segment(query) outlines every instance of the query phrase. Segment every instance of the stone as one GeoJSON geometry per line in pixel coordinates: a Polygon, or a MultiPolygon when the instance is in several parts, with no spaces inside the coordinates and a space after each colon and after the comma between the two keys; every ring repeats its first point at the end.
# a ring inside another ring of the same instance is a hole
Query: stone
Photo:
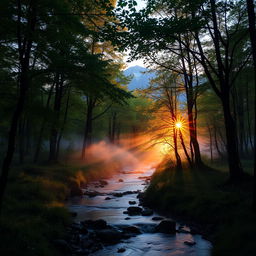
{"type": "Polygon", "coordinates": [[[152,218],[153,221],[157,221],[162,220],[165,218],[158,216],[156,216],[152,218]]]}
{"type": "Polygon", "coordinates": [[[85,227],[95,229],[104,229],[108,228],[107,222],[106,221],[102,219],[97,219],[99,220],[86,220],[81,222],[81,224],[85,227]]]}
{"type": "Polygon", "coordinates": [[[169,234],[173,234],[176,233],[176,223],[174,221],[170,220],[165,220],[161,221],[156,227],[155,230],[157,232],[169,234]]]}
{"type": "Polygon", "coordinates": [[[127,233],[141,234],[141,232],[138,227],[134,226],[126,226],[122,227],[122,230],[127,233]]]}
{"type": "Polygon", "coordinates": [[[104,180],[99,180],[99,182],[101,186],[105,186],[108,185],[108,182],[104,180]]]}
{"type": "Polygon", "coordinates": [[[140,215],[142,211],[142,208],[140,207],[135,206],[131,206],[127,208],[128,214],[131,215],[140,215]]]}
{"type": "Polygon", "coordinates": [[[196,242],[192,241],[185,241],[184,244],[190,246],[192,246],[196,244],[196,242]]]}
{"type": "Polygon", "coordinates": [[[116,197],[122,197],[123,195],[123,193],[117,193],[119,192],[111,194],[116,197]]]}
{"type": "Polygon", "coordinates": [[[135,205],[136,203],[136,201],[129,201],[130,206],[131,205],[135,205]]]}
{"type": "Polygon", "coordinates": [[[129,212],[127,211],[123,211],[123,214],[129,214],[129,212]]]}
{"type": "Polygon", "coordinates": [[[153,215],[153,210],[149,209],[144,209],[141,213],[142,216],[149,216],[153,215]]]}
{"type": "Polygon", "coordinates": [[[86,191],[85,190],[84,195],[90,196],[88,197],[93,197],[98,196],[103,194],[97,191],[86,191]]]}
{"type": "Polygon", "coordinates": [[[113,198],[107,197],[106,196],[105,200],[111,200],[113,198]]]}
{"type": "Polygon", "coordinates": [[[97,239],[98,237],[103,243],[112,244],[118,243],[123,237],[123,236],[122,232],[112,229],[103,229],[105,230],[100,230],[96,232],[97,239]]]}
{"type": "Polygon", "coordinates": [[[120,253],[122,253],[126,251],[126,249],[124,248],[118,248],[117,252],[120,253]]]}
{"type": "Polygon", "coordinates": [[[123,179],[119,179],[118,182],[124,182],[124,180],[123,179]]]}
{"type": "MultiPolygon", "coordinates": [[[[126,217],[125,220],[130,220],[131,218],[130,217],[126,217]]],[[[127,211],[127,213],[128,213],[128,212],[127,211]]]]}

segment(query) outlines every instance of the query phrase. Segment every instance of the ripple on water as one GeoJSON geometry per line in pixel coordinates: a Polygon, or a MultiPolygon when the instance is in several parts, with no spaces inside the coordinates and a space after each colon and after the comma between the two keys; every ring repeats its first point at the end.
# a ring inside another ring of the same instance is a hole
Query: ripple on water
{"type": "MultiPolygon", "coordinates": [[[[78,214],[75,220],[80,221],[87,219],[104,219],[111,225],[125,224],[132,225],[137,225],[144,233],[131,238],[118,244],[104,247],[103,249],[93,253],[91,256],[113,256],[117,255],[128,256],[210,256],[211,243],[205,240],[199,235],[192,235],[188,233],[177,233],[174,235],[170,235],[158,233],[150,233],[150,227],[147,232],[147,225],[155,225],[161,221],[152,221],[153,216],[160,216],[156,214],[152,216],[129,216],[131,218],[126,220],[124,219],[128,216],[122,212],[130,206],[128,201],[134,201],[138,202],[137,194],[131,194],[125,195],[119,198],[110,195],[111,193],[116,192],[134,191],[145,188],[145,185],[141,185],[144,181],[137,178],[141,176],[150,176],[153,172],[152,168],[142,174],[141,172],[137,173],[127,172],[115,175],[112,179],[108,180],[108,184],[102,188],[97,188],[98,192],[104,193],[107,195],[91,197],[85,196],[81,198],[72,198],[69,203],[68,206],[71,210],[77,212],[78,214]],[[196,244],[191,246],[184,244],[185,241],[196,242],[196,244]],[[117,253],[119,248],[125,248],[124,253],[117,253]],[[106,196],[110,196],[112,200],[105,200],[106,196]],[[125,182],[117,182],[120,178],[125,182]]],[[[96,190],[94,185],[88,187],[91,190],[96,190]]]]}

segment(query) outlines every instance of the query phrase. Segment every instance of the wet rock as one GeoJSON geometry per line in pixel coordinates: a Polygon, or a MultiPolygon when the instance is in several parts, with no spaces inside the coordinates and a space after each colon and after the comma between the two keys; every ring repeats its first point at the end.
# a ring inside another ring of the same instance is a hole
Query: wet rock
{"type": "Polygon", "coordinates": [[[134,206],[130,206],[132,207],[128,207],[127,210],[129,215],[140,215],[142,211],[142,208],[140,207],[134,206]]]}
{"type": "Polygon", "coordinates": [[[112,244],[118,243],[123,237],[123,236],[122,232],[112,229],[103,229],[105,230],[100,230],[96,232],[97,239],[98,237],[103,243],[112,244]]]}
{"type": "Polygon", "coordinates": [[[144,197],[144,193],[143,192],[139,192],[137,196],[138,199],[142,200],[144,197]]]}
{"type": "Polygon", "coordinates": [[[90,196],[88,197],[93,197],[101,195],[103,195],[103,194],[97,191],[86,191],[85,190],[84,195],[90,196]]]}
{"type": "Polygon", "coordinates": [[[156,224],[146,223],[137,223],[136,226],[138,226],[141,232],[144,233],[155,233],[156,224]]]}
{"type": "Polygon", "coordinates": [[[140,234],[141,234],[141,232],[138,227],[134,226],[125,226],[121,228],[123,229],[122,230],[127,233],[140,234]]]}
{"type": "Polygon", "coordinates": [[[156,216],[152,218],[153,221],[157,221],[162,220],[165,218],[158,216],[156,216]]]}
{"type": "Polygon", "coordinates": [[[80,223],[77,223],[75,222],[71,224],[70,228],[75,231],[81,231],[83,227],[80,223]]]}
{"type": "Polygon", "coordinates": [[[83,249],[89,249],[94,246],[95,242],[93,239],[88,239],[88,237],[86,237],[80,241],[82,242],[80,243],[83,249]]]}
{"type": "Polygon", "coordinates": [[[99,180],[99,184],[102,186],[104,186],[108,185],[108,182],[104,180],[99,180]]]}
{"type": "Polygon", "coordinates": [[[97,219],[99,220],[86,220],[80,223],[85,227],[95,229],[104,229],[108,228],[107,222],[106,221],[102,219],[97,219]]]}
{"type": "Polygon", "coordinates": [[[111,194],[116,197],[122,197],[123,195],[123,193],[117,193],[119,192],[111,194]]]}
{"type": "Polygon", "coordinates": [[[157,232],[169,234],[173,234],[176,233],[176,223],[174,221],[170,220],[165,220],[161,221],[156,227],[155,230],[157,232]]]}
{"type": "Polygon", "coordinates": [[[127,211],[123,211],[123,214],[129,214],[129,212],[127,211]]]}
{"type": "Polygon", "coordinates": [[[124,180],[123,179],[119,179],[118,182],[124,182],[124,180]]]}
{"type": "Polygon", "coordinates": [[[144,209],[141,213],[142,216],[149,216],[153,215],[153,210],[149,209],[144,209]]]}
{"type": "Polygon", "coordinates": [[[196,242],[192,241],[185,241],[184,244],[190,246],[192,246],[196,244],[196,242]]]}
{"type": "MultiPolygon", "coordinates": [[[[130,220],[131,218],[130,217],[126,217],[125,220],[130,220]]],[[[128,213],[128,212],[127,211],[127,213],[128,213]]]]}
{"type": "Polygon", "coordinates": [[[56,239],[58,240],[54,240],[53,243],[57,249],[58,249],[62,252],[65,253],[69,253],[71,252],[71,248],[69,244],[67,243],[68,242],[62,239],[56,239]]]}
{"type": "Polygon", "coordinates": [[[106,197],[105,200],[111,200],[113,198],[109,197],[106,197]]]}
{"type": "Polygon", "coordinates": [[[120,253],[122,253],[126,251],[126,249],[124,248],[118,248],[117,252],[120,253]]]}
{"type": "Polygon", "coordinates": [[[129,201],[130,206],[131,205],[135,205],[136,203],[136,201],[129,201]]]}

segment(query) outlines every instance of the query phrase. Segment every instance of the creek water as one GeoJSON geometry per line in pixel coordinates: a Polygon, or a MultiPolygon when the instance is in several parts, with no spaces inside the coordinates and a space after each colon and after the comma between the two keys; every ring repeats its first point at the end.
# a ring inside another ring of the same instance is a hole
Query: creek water
{"type": "MultiPolygon", "coordinates": [[[[144,176],[151,176],[154,171],[152,168],[146,168],[140,172],[130,170],[126,170],[116,174],[111,178],[107,180],[108,184],[103,187],[98,187],[93,183],[89,184],[87,190],[97,191],[103,194],[94,197],[84,196],[81,198],[75,197],[71,199],[68,205],[69,209],[77,213],[76,221],[104,219],[108,224],[116,226],[121,225],[133,225],[139,227],[142,232],[143,233],[123,241],[115,245],[106,246],[102,249],[91,254],[95,256],[113,256],[117,255],[128,256],[140,256],[144,255],[149,256],[208,256],[211,254],[211,243],[200,236],[202,235],[193,235],[189,233],[177,233],[172,235],[152,232],[152,227],[161,221],[153,221],[151,217],[159,216],[156,212],[151,216],[130,216],[130,219],[124,219],[129,216],[124,213],[130,205],[128,201],[136,201],[136,206],[138,206],[139,201],[136,194],[128,194],[121,197],[114,197],[111,193],[115,192],[120,193],[128,191],[145,190],[145,180],[138,178],[144,176]],[[184,244],[185,241],[192,242],[197,242],[193,246],[184,244]],[[117,252],[119,248],[124,248],[125,252],[119,253],[117,252]],[[111,200],[105,200],[106,197],[111,197],[111,200]],[[122,178],[123,182],[118,181],[122,178]]],[[[189,231],[189,227],[183,225],[183,230],[189,231]]],[[[177,223],[177,230],[181,224],[177,223]]]]}

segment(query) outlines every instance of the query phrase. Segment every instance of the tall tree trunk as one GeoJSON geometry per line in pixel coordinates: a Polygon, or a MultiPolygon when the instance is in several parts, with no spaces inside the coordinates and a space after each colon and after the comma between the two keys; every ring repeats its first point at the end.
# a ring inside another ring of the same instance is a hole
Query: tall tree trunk
{"type": "Polygon", "coordinates": [[[190,157],[186,148],[182,134],[182,133],[183,132],[179,131],[180,138],[182,147],[183,147],[184,152],[190,167],[191,168],[193,168],[193,163],[191,158],[190,157]]]}
{"type": "MultiPolygon", "coordinates": [[[[43,134],[45,129],[47,117],[46,118],[46,114],[43,118],[40,129],[38,139],[35,150],[34,159],[33,157],[33,161],[35,164],[38,160],[38,159],[40,152],[42,144],[43,134]]],[[[50,102],[52,95],[53,89],[55,85],[54,82],[49,91],[49,92],[46,104],[46,111],[50,110],[49,109],[50,102]]]]}
{"type": "Polygon", "coordinates": [[[61,106],[63,93],[63,87],[64,79],[63,75],[59,74],[57,74],[57,82],[55,87],[56,91],[55,92],[54,111],[54,118],[51,129],[50,140],[50,141],[49,162],[53,162],[51,163],[57,162],[57,146],[59,130],[59,123],[61,106]]]}
{"type": "Polygon", "coordinates": [[[243,175],[243,170],[240,161],[239,153],[238,148],[238,141],[237,136],[236,125],[231,113],[229,102],[230,102],[229,98],[229,94],[222,98],[222,104],[224,116],[226,135],[227,140],[226,143],[227,150],[228,156],[228,161],[230,173],[230,180],[235,182],[240,180],[243,175]]]}
{"type": "Polygon", "coordinates": [[[24,133],[25,129],[25,118],[21,118],[19,122],[18,129],[19,133],[18,131],[19,136],[18,137],[19,158],[19,163],[22,164],[24,163],[24,155],[25,151],[24,149],[25,131],[24,133]]]}
{"type": "MultiPolygon", "coordinates": [[[[247,8],[249,24],[249,30],[251,42],[253,58],[254,66],[254,77],[255,91],[256,89],[256,29],[255,22],[256,24],[255,11],[254,13],[255,8],[254,1],[252,0],[247,0],[247,8]]],[[[256,160],[254,157],[254,187],[253,204],[253,208],[255,212],[256,210],[256,160]]],[[[255,153],[256,141],[256,135],[255,137],[256,131],[256,117],[255,115],[254,118],[254,151],[255,153]]],[[[256,111],[255,114],[256,115],[256,111]]]]}
{"type": "Polygon", "coordinates": [[[92,128],[93,116],[94,100],[93,100],[90,98],[89,97],[87,104],[87,113],[85,125],[84,132],[83,147],[82,145],[81,159],[85,160],[85,156],[86,148],[91,144],[92,128]]]}
{"type": "Polygon", "coordinates": [[[58,160],[59,156],[60,146],[61,140],[63,136],[64,131],[67,120],[69,105],[70,97],[70,93],[71,89],[69,86],[68,90],[66,105],[65,110],[63,122],[58,138],[57,143],[56,157],[58,160]]]}
{"type": "Polygon", "coordinates": [[[213,162],[213,147],[212,136],[212,132],[211,128],[209,124],[207,124],[208,132],[209,132],[210,144],[210,158],[212,164],[213,162]]]}
{"type": "Polygon", "coordinates": [[[8,179],[9,170],[12,162],[13,156],[15,149],[16,137],[17,133],[18,123],[23,112],[24,107],[26,99],[27,92],[29,87],[29,75],[28,77],[29,69],[29,63],[31,55],[31,51],[33,42],[32,40],[32,36],[35,30],[36,24],[36,1],[31,1],[31,8],[28,14],[28,19],[27,38],[22,38],[21,31],[21,1],[19,0],[17,2],[18,17],[17,18],[17,34],[19,57],[20,70],[19,77],[19,94],[17,102],[11,121],[10,128],[8,136],[8,141],[7,150],[3,162],[2,166],[2,170],[0,178],[0,211],[1,211],[4,194],[6,187],[8,179]]]}
{"type": "Polygon", "coordinates": [[[175,155],[176,161],[176,168],[177,170],[181,170],[182,169],[182,165],[180,156],[178,152],[177,138],[177,134],[178,130],[177,132],[174,126],[173,130],[173,134],[174,148],[175,155]]]}

